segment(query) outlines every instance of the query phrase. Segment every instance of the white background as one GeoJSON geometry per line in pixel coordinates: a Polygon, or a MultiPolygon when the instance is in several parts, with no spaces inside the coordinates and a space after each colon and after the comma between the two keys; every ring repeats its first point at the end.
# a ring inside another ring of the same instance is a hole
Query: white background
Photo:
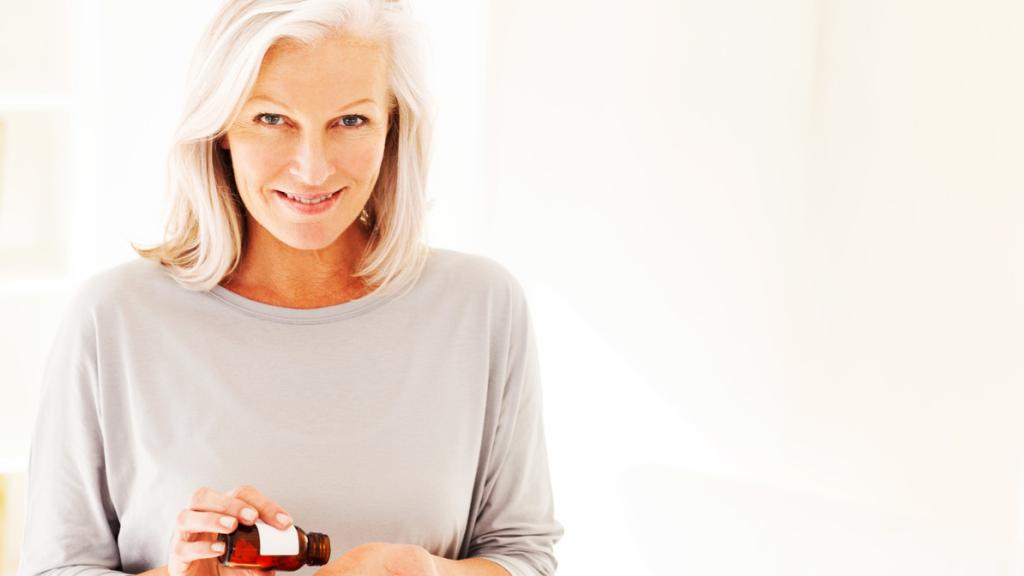
{"type": "MultiPolygon", "coordinates": [[[[1019,223],[1024,215],[1024,4],[1015,1],[637,0],[628,4],[575,0],[418,1],[432,39],[432,79],[440,110],[431,181],[430,239],[434,245],[491,255],[508,266],[525,285],[538,329],[556,513],[567,533],[558,546],[559,574],[1024,575],[1021,484],[1024,237],[1019,223]]],[[[1,74],[20,74],[38,99],[60,89],[12,64],[38,58],[43,69],[70,76],[67,181],[56,192],[61,208],[37,224],[62,230],[69,256],[58,280],[5,276],[0,311],[0,463],[11,472],[23,469],[42,363],[67,293],[86,275],[135,256],[127,242],[155,242],[163,231],[163,157],[179,111],[187,58],[215,5],[207,0],[145,3],[122,0],[51,0],[52,11],[40,16],[28,1],[0,0],[6,22],[0,23],[1,74]],[[72,30],[62,44],[31,40],[63,22],[72,30]],[[45,50],[70,51],[67,68],[45,50]]]]}

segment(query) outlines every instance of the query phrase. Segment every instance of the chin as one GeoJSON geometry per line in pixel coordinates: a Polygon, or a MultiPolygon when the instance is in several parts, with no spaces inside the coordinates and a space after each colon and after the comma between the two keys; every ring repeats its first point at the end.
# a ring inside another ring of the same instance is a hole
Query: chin
{"type": "Polygon", "coordinates": [[[304,226],[291,226],[285,225],[283,229],[274,234],[278,240],[291,247],[298,250],[320,250],[332,246],[344,230],[330,232],[319,226],[308,225],[304,226]]]}

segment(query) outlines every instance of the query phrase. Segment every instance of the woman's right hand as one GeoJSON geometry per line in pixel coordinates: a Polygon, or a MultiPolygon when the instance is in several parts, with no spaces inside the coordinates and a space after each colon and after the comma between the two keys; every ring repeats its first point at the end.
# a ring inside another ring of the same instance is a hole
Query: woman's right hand
{"type": "Polygon", "coordinates": [[[275,571],[233,568],[220,564],[218,558],[223,552],[223,543],[218,542],[217,535],[234,532],[240,522],[252,526],[257,518],[281,530],[291,525],[291,519],[281,507],[273,503],[254,487],[243,484],[225,495],[205,487],[198,488],[192,495],[187,508],[180,512],[177,519],[167,566],[169,576],[275,576],[275,571]],[[277,518],[280,513],[285,518],[277,518]]]}

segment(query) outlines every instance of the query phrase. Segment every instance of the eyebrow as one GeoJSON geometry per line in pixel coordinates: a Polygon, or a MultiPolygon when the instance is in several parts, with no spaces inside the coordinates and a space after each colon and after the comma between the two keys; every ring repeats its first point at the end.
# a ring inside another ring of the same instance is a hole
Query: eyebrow
{"type": "MultiPolygon", "coordinates": [[[[250,102],[257,100],[263,100],[277,105],[290,111],[292,110],[286,105],[266,95],[256,95],[250,98],[250,102]]],[[[376,101],[370,98],[365,98],[358,100],[342,106],[335,111],[339,112],[362,103],[369,103],[376,104],[376,101]]]]}

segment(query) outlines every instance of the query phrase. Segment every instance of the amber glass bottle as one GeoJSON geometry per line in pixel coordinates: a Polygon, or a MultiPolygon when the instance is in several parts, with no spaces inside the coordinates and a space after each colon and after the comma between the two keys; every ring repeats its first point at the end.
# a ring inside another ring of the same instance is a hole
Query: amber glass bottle
{"type": "Polygon", "coordinates": [[[218,534],[218,540],[225,543],[225,551],[218,558],[222,565],[232,567],[271,570],[294,571],[306,565],[317,566],[325,564],[330,560],[330,541],[327,535],[313,532],[307,533],[300,528],[293,525],[284,530],[278,530],[258,520],[255,526],[239,525],[235,531],[229,534],[218,534]]]}

